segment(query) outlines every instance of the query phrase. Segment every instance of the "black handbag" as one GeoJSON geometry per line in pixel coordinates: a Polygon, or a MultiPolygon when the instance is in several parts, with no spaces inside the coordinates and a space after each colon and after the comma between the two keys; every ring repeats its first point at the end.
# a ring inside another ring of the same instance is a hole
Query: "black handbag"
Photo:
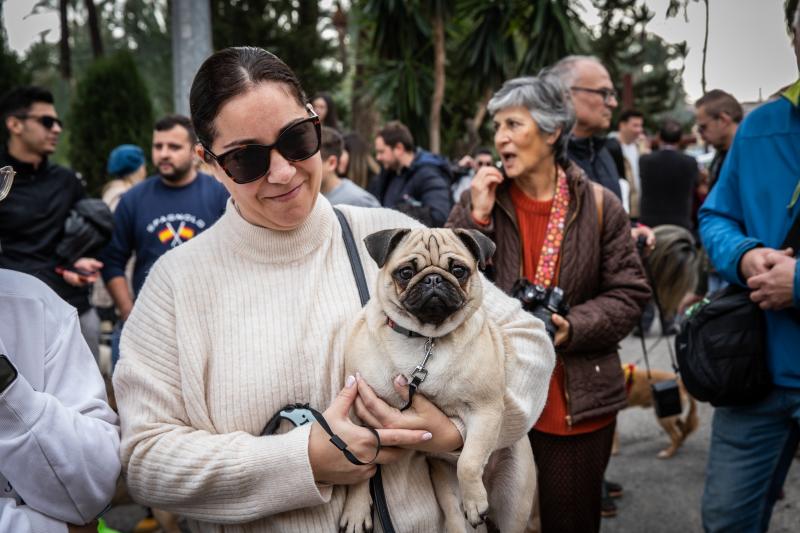
{"type": "MultiPolygon", "coordinates": [[[[675,346],[681,375],[687,391],[698,400],[709,402],[714,406],[737,406],[753,404],[767,396],[773,387],[766,347],[766,321],[764,312],[750,298],[750,290],[737,285],[731,285],[711,295],[687,311],[682,327],[675,340],[675,346]]],[[[791,246],[796,250],[800,240],[800,215],[795,220],[781,248],[791,246]]],[[[790,314],[797,320],[797,309],[782,311],[790,314]]]]}

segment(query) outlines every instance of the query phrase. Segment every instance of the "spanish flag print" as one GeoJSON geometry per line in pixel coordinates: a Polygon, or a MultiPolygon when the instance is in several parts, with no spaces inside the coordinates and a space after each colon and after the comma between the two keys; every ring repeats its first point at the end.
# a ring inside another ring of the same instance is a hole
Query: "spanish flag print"
{"type": "Polygon", "coordinates": [[[195,236],[195,230],[182,224],[181,224],[176,231],[170,223],[166,227],[158,232],[158,238],[163,243],[171,242],[172,245],[178,244],[189,240],[195,236]]]}

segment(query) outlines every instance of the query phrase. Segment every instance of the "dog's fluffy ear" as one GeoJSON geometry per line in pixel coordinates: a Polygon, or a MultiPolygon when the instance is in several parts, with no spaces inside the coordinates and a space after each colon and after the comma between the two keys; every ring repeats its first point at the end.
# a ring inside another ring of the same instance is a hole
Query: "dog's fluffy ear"
{"type": "Polygon", "coordinates": [[[470,251],[478,262],[479,269],[484,269],[488,260],[494,253],[496,249],[495,243],[481,232],[475,230],[463,229],[453,229],[454,233],[457,235],[470,251]]]}
{"type": "Polygon", "coordinates": [[[403,228],[396,229],[382,230],[367,236],[364,240],[367,250],[370,255],[380,268],[384,266],[389,256],[405,235],[409,233],[411,229],[403,228]]]}

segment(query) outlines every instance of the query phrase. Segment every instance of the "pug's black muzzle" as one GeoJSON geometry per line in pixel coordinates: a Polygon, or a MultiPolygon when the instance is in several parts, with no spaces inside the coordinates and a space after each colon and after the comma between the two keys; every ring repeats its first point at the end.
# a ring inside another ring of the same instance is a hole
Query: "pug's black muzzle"
{"type": "Polygon", "coordinates": [[[410,313],[423,323],[431,324],[438,326],[454,313],[463,307],[465,299],[460,290],[449,281],[439,274],[433,273],[427,275],[413,286],[408,288],[402,301],[403,307],[410,313]]]}

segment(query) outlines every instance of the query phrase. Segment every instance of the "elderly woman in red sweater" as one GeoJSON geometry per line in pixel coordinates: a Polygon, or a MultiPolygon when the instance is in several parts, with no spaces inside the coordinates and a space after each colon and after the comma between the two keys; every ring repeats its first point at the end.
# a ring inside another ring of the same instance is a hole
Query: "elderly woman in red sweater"
{"type": "Polygon", "coordinates": [[[569,311],[564,315],[551,315],[557,359],[545,409],[529,434],[538,470],[542,528],[543,533],[599,531],[602,477],[609,458],[617,411],[626,405],[623,376],[616,344],[632,330],[651,294],[632,239],[628,219],[618,199],[609,191],[589,181],[581,170],[566,158],[567,138],[574,122],[574,111],[559,79],[548,75],[520,78],[507,81],[488,103],[495,127],[495,146],[504,168],[482,167],[448,218],[448,226],[478,229],[493,239],[498,247],[488,274],[500,288],[508,292],[522,279],[545,288],[562,288],[569,311]]]}

